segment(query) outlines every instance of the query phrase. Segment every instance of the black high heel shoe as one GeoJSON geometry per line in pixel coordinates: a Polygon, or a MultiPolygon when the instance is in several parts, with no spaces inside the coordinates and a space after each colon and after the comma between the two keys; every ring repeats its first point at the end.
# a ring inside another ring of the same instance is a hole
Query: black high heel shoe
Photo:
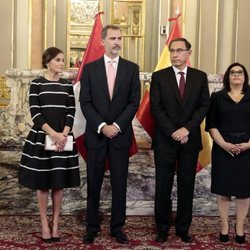
{"type": "Polygon", "coordinates": [[[60,242],[60,237],[53,237],[51,238],[53,242],[60,242]]]}
{"type": "Polygon", "coordinates": [[[219,238],[220,242],[223,242],[224,243],[229,241],[229,234],[224,234],[220,233],[219,238]]]}
{"type": "Polygon", "coordinates": [[[41,238],[43,242],[47,243],[51,243],[52,242],[52,238],[41,238]]]}
{"type": "MultiPolygon", "coordinates": [[[[51,243],[52,241],[55,242],[60,242],[60,237],[53,237],[52,235],[51,239],[51,243]]],[[[49,226],[51,232],[52,234],[52,221],[51,223],[50,221],[49,226]]]]}
{"type": "Polygon", "coordinates": [[[46,243],[51,243],[52,241],[52,237],[48,238],[44,238],[43,235],[43,231],[42,234],[41,240],[46,243]]]}
{"type": "Polygon", "coordinates": [[[244,233],[242,236],[241,236],[237,234],[236,225],[235,223],[235,235],[236,233],[235,241],[239,244],[244,244],[246,241],[245,237],[246,238],[244,233]]]}
{"type": "Polygon", "coordinates": [[[243,244],[247,241],[246,240],[245,238],[246,238],[245,235],[245,234],[241,236],[236,234],[236,238],[235,239],[238,244],[243,244]]]}

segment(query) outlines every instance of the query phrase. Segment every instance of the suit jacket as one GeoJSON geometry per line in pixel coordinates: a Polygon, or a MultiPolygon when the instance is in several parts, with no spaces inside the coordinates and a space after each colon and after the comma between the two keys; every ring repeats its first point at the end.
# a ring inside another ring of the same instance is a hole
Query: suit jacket
{"type": "Polygon", "coordinates": [[[171,134],[180,127],[185,127],[189,132],[189,138],[188,143],[181,145],[188,150],[201,150],[202,148],[200,125],[207,112],[210,97],[209,93],[207,77],[206,73],[196,69],[188,67],[187,71],[185,91],[184,93],[183,100],[181,100],[177,83],[175,73],[172,67],[169,67],[153,73],[150,91],[150,102],[152,115],[154,116],[156,124],[155,135],[153,139],[153,149],[160,151],[173,152],[178,148],[180,143],[175,141],[171,138],[171,134]]]}
{"type": "Polygon", "coordinates": [[[137,64],[126,60],[120,57],[117,70],[114,91],[112,100],[110,100],[105,66],[104,57],[103,57],[93,62],[88,64],[84,68],[81,80],[80,102],[82,111],[86,119],[85,141],[87,148],[97,149],[103,147],[108,141],[118,148],[129,148],[132,141],[132,121],[139,106],[140,100],[140,91],[139,68],[137,64]],[[110,140],[101,133],[97,134],[98,127],[102,122],[106,122],[108,124],[112,124],[114,121],[120,127],[121,131],[116,137],[110,140]]]}

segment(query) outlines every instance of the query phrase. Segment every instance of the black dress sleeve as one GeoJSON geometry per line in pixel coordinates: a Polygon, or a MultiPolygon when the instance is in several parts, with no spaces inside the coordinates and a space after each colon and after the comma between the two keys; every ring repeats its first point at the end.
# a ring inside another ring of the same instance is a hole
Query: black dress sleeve
{"type": "Polygon", "coordinates": [[[30,111],[32,120],[37,127],[40,128],[46,123],[46,120],[42,113],[42,112],[39,99],[39,94],[40,92],[39,87],[41,83],[41,79],[36,79],[31,82],[29,94],[29,99],[30,111]]]}
{"type": "Polygon", "coordinates": [[[65,119],[65,126],[67,126],[71,128],[71,130],[74,122],[75,112],[75,100],[73,88],[73,84],[69,81],[67,81],[68,86],[68,94],[67,107],[67,111],[65,119]]]}
{"type": "Polygon", "coordinates": [[[208,131],[212,128],[217,128],[218,122],[218,117],[217,113],[218,109],[218,93],[214,92],[211,96],[210,103],[208,111],[206,118],[206,123],[205,130],[208,131]]]}

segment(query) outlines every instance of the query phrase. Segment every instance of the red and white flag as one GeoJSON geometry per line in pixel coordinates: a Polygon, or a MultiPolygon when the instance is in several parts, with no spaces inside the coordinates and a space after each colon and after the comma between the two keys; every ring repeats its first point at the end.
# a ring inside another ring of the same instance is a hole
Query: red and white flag
{"type": "Polygon", "coordinates": [[[76,144],[78,151],[81,155],[85,161],[87,156],[84,142],[85,134],[86,120],[82,113],[79,100],[80,88],[80,81],[84,66],[88,63],[94,61],[103,56],[104,52],[104,48],[102,43],[101,34],[103,26],[102,25],[100,15],[104,13],[100,12],[95,16],[95,22],[88,42],[87,47],[85,52],[76,78],[76,82],[74,85],[74,91],[76,103],[76,110],[74,122],[73,127],[73,132],[76,139],[76,144]]]}
{"type": "MultiPolygon", "coordinates": [[[[101,33],[103,28],[100,16],[104,12],[99,12],[95,17],[95,22],[88,42],[87,47],[85,52],[76,78],[76,82],[74,85],[74,91],[76,103],[76,110],[74,122],[73,127],[73,132],[76,139],[76,144],[78,151],[81,155],[86,162],[87,155],[84,141],[85,137],[86,120],[82,113],[79,100],[80,88],[80,81],[84,66],[89,63],[98,59],[103,56],[105,51],[102,42],[101,33]]],[[[133,142],[129,152],[129,156],[134,155],[138,150],[134,134],[133,137],[133,142]]]]}

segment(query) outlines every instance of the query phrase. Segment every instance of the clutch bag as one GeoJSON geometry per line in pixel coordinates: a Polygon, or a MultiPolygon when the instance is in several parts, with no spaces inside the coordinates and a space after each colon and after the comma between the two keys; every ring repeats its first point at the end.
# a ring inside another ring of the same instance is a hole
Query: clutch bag
{"type": "MultiPolygon", "coordinates": [[[[54,151],[56,150],[56,146],[53,141],[51,136],[50,135],[46,135],[45,138],[45,150],[54,151]]],[[[73,149],[73,137],[72,135],[68,135],[67,138],[66,145],[65,143],[64,151],[72,151],[73,149]]]]}

